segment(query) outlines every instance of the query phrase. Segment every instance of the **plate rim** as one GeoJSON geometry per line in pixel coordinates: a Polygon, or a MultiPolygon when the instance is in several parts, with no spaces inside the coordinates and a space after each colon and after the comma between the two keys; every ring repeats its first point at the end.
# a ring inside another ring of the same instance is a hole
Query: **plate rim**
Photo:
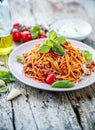
{"type": "MultiPolygon", "coordinates": [[[[10,71],[16,79],[17,79],[26,85],[27,85],[33,88],[39,89],[47,91],[59,92],[72,91],[78,90],[88,87],[94,83],[95,83],[94,79],[92,83],[87,83],[89,84],[82,86],[84,87],[77,87],[79,88],[74,87],[70,88],[53,88],[51,87],[47,88],[49,87],[42,88],[36,87],[38,86],[33,86],[29,83],[27,83],[21,79],[17,76],[16,75],[12,69],[11,66],[11,58],[14,53],[18,50],[20,49],[18,48],[21,48],[27,44],[33,43],[31,44],[38,42],[40,42],[47,39],[48,38],[40,38],[42,39],[38,39],[31,41],[27,42],[15,48],[11,53],[8,60],[8,66],[10,71]]],[[[66,39],[72,42],[77,42],[89,47],[89,48],[95,50],[93,48],[86,44],[82,42],[76,40],[68,39],[66,39]]],[[[43,85],[46,83],[42,83],[43,85]]],[[[37,82],[39,81],[34,81],[37,82]]],[[[49,86],[51,85],[46,85],[49,86]]]]}

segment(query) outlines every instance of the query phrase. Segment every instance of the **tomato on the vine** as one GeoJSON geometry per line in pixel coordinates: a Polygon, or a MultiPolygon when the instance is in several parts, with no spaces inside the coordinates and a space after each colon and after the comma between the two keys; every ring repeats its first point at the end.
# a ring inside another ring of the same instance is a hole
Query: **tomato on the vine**
{"type": "Polygon", "coordinates": [[[21,26],[21,24],[17,22],[13,24],[13,28],[17,28],[21,26]]]}
{"type": "Polygon", "coordinates": [[[24,31],[22,32],[21,33],[21,37],[23,42],[26,42],[32,40],[32,37],[30,32],[28,31],[24,31]]]}
{"type": "Polygon", "coordinates": [[[36,39],[45,38],[47,37],[47,33],[48,31],[44,26],[40,25],[30,26],[22,25],[21,23],[17,22],[16,21],[13,25],[12,33],[13,37],[13,41],[16,42],[24,43],[28,41],[36,39]]]}
{"type": "Polygon", "coordinates": [[[21,34],[19,30],[17,29],[13,29],[12,33],[13,39],[15,42],[19,42],[21,38],[21,34]]]}

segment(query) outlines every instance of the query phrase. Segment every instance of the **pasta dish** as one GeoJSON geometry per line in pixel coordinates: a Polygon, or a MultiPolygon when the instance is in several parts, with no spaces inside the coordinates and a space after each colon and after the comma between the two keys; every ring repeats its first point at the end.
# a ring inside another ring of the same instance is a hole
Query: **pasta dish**
{"type": "MultiPolygon", "coordinates": [[[[48,53],[44,53],[44,54],[39,52],[38,50],[40,45],[40,43],[37,43],[34,48],[34,49],[29,52],[25,52],[23,55],[24,59],[24,72],[26,76],[30,78],[34,78],[40,81],[44,82],[46,81],[46,77],[51,73],[55,75],[56,79],[56,81],[61,80],[68,80],[75,83],[82,79],[83,76],[85,75],[89,75],[91,71],[91,64],[86,61],[82,52],[75,47],[74,47],[72,43],[68,41],[66,41],[66,42],[63,46],[62,44],[63,49],[64,47],[65,53],[63,56],[56,54],[50,49],[48,53]]],[[[94,62],[93,65],[95,66],[94,62]]]]}

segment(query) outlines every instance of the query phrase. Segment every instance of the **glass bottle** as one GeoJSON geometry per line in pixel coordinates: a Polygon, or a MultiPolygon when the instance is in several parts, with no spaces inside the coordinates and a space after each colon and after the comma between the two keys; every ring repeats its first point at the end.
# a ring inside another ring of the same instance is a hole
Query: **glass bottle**
{"type": "Polygon", "coordinates": [[[12,48],[12,21],[10,9],[8,4],[8,0],[0,0],[0,55],[5,55],[11,52],[12,48]]]}

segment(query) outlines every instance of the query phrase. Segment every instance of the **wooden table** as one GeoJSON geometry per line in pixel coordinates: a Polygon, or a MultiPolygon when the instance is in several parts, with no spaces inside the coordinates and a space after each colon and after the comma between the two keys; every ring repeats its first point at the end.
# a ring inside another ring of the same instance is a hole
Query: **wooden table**
{"type": "MultiPolygon", "coordinates": [[[[2,94],[0,97],[0,130],[95,130],[95,83],[90,86],[86,88],[80,90],[68,92],[51,92],[39,90],[28,86],[24,84],[17,80],[14,81],[16,82],[8,84],[9,88],[9,92],[12,88],[17,88],[21,90],[23,94],[23,95],[17,98],[12,101],[6,101],[7,94],[2,94]]],[[[91,34],[87,39],[83,40],[83,42],[92,47],[95,48],[95,1],[93,0],[79,0],[81,1],[75,0],[30,0],[32,1],[26,0],[9,0],[9,2],[11,9],[13,18],[13,22],[20,22],[23,24],[29,25],[42,24],[46,26],[53,23],[54,22],[64,18],[81,18],[87,21],[91,24],[93,28],[93,32],[91,34]]],[[[3,57],[6,62],[7,57],[3,57]]],[[[95,76],[94,79],[92,80],[95,80],[95,76]]]]}

